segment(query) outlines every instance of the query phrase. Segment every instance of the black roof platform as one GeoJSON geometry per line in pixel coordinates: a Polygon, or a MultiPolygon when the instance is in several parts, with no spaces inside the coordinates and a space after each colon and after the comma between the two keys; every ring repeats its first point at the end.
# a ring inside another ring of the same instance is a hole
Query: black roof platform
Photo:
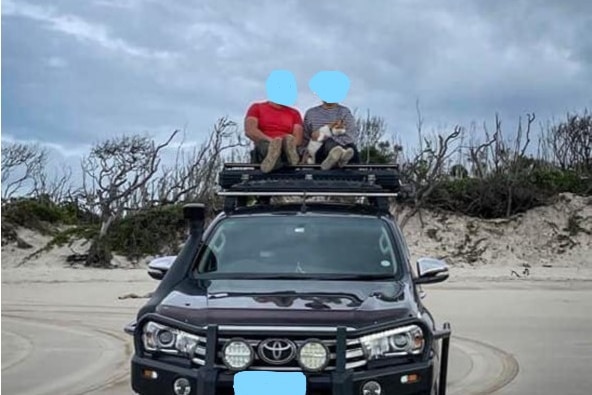
{"type": "MultiPolygon", "coordinates": [[[[249,181],[295,181],[300,180],[315,181],[308,186],[316,185],[320,182],[334,182],[338,181],[359,182],[368,185],[376,185],[386,192],[399,192],[401,185],[397,165],[348,165],[342,168],[322,170],[319,165],[308,165],[288,166],[282,169],[269,173],[263,173],[259,168],[260,164],[226,163],[219,175],[218,184],[223,188],[231,188],[242,182],[249,181]]],[[[325,184],[325,188],[329,185],[325,184]]]]}
{"type": "Polygon", "coordinates": [[[225,197],[224,211],[229,212],[242,206],[246,206],[250,197],[265,198],[291,196],[303,198],[303,209],[307,197],[356,197],[367,198],[369,204],[374,205],[382,211],[388,211],[389,203],[388,197],[396,197],[401,187],[397,165],[348,165],[342,168],[327,170],[321,170],[320,165],[308,165],[288,166],[282,169],[269,173],[262,173],[258,164],[227,163],[219,174],[218,183],[222,190],[218,194],[225,197]]]}

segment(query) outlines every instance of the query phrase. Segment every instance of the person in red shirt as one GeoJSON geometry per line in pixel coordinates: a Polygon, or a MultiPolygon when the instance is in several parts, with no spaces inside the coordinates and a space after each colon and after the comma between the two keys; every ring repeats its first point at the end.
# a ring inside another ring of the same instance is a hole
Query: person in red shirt
{"type": "Polygon", "coordinates": [[[245,135],[254,142],[255,148],[252,152],[252,160],[256,163],[260,163],[260,168],[262,172],[268,173],[283,167],[287,164],[294,166],[300,164],[300,156],[297,148],[302,144],[303,136],[303,122],[299,111],[291,107],[269,101],[252,104],[248,110],[245,119],[245,135]]]}

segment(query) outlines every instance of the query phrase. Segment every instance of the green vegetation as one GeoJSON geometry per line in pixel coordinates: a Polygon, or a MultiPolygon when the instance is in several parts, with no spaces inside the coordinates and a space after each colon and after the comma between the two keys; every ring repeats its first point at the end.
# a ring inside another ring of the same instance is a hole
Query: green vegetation
{"type": "Polygon", "coordinates": [[[81,207],[71,202],[63,202],[57,203],[53,201],[46,195],[36,197],[27,197],[4,202],[2,206],[2,221],[6,226],[3,225],[3,239],[4,237],[4,229],[8,230],[17,227],[22,227],[37,231],[43,234],[53,234],[57,232],[57,227],[64,225],[77,225],[75,226],[87,225],[96,220],[96,217],[81,207]]]}
{"type": "MultiPolygon", "coordinates": [[[[70,177],[66,174],[54,184],[46,184],[47,176],[37,172],[46,167],[43,155],[36,155],[35,147],[3,145],[3,179],[10,179],[10,172],[18,169],[10,164],[27,163],[28,158],[37,158],[29,167],[35,170],[26,181],[34,187],[21,198],[13,198],[11,192],[25,188],[25,183],[13,183],[13,188],[5,191],[2,207],[2,244],[15,243],[20,248],[32,248],[17,236],[17,228],[22,227],[52,236],[52,240],[42,250],[68,244],[77,239],[89,240],[86,258],[75,260],[88,266],[109,267],[113,254],[123,255],[134,262],[148,255],[176,254],[186,235],[186,225],[182,216],[182,202],[206,202],[210,219],[222,203],[214,193],[217,174],[222,162],[241,155],[240,148],[247,150],[251,147],[233,132],[234,123],[222,118],[215,126],[210,138],[192,152],[179,155],[172,166],[160,167],[160,151],[177,135],[176,130],[164,144],[157,145],[148,137],[128,136],[96,144],[82,168],[88,182],[77,189],[68,184],[70,177]]],[[[398,202],[411,208],[400,221],[402,227],[421,209],[445,210],[479,218],[505,218],[551,202],[558,194],[567,192],[587,196],[592,195],[592,116],[587,111],[582,114],[569,115],[565,121],[549,128],[540,137],[536,155],[527,154],[534,114],[529,114],[524,128],[522,122],[510,141],[504,140],[500,120],[496,117],[495,133],[491,136],[484,127],[485,141],[475,141],[475,136],[466,136],[463,128],[458,127],[431,137],[424,135],[419,125],[419,150],[405,151],[388,132],[383,118],[369,115],[358,119],[359,135],[356,140],[362,163],[399,163],[405,191],[398,202]],[[464,138],[473,139],[467,146],[464,138]]],[[[565,226],[572,235],[583,231],[580,218],[574,214],[565,226]]],[[[438,240],[437,232],[433,229],[428,236],[438,240]]]]}
{"type": "Polygon", "coordinates": [[[482,178],[470,178],[448,179],[440,181],[430,195],[426,199],[425,208],[440,209],[464,214],[469,216],[489,219],[500,218],[519,213],[550,203],[552,198],[561,193],[572,193],[580,195],[592,195],[592,178],[586,178],[578,175],[571,170],[550,169],[538,169],[529,174],[521,174],[516,177],[506,173],[495,174],[482,178]]]}
{"type": "MultiPolygon", "coordinates": [[[[182,204],[159,207],[154,207],[130,213],[114,222],[104,242],[108,248],[107,256],[112,257],[112,253],[122,255],[134,262],[147,255],[176,254],[185,236],[186,226],[182,212],[182,204]]],[[[44,234],[53,236],[51,240],[41,251],[46,251],[54,247],[68,245],[73,241],[79,239],[92,240],[98,236],[100,228],[100,222],[96,216],[73,209],[73,205],[57,205],[47,201],[31,198],[5,203],[2,209],[2,233],[3,243],[12,242],[25,243],[17,237],[16,228],[21,227],[37,231],[44,234]]],[[[19,248],[27,248],[23,243],[19,248]]],[[[106,246],[99,245],[99,249],[106,246]]]]}
{"type": "Polygon", "coordinates": [[[172,205],[161,207],[155,207],[132,214],[114,223],[107,240],[114,252],[125,256],[131,260],[136,260],[146,255],[173,254],[178,253],[179,243],[184,240],[186,227],[181,205],[172,205]]]}

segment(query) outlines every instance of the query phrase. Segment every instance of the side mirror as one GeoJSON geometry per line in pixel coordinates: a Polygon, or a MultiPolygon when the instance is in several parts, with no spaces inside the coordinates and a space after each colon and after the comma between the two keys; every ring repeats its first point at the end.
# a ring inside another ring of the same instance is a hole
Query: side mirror
{"type": "Polygon", "coordinates": [[[166,256],[164,257],[160,257],[153,260],[149,263],[148,268],[148,273],[150,277],[157,280],[161,280],[166,274],[172,265],[176,258],[176,256],[166,256]]]}
{"type": "Polygon", "coordinates": [[[414,280],[415,284],[428,284],[441,282],[446,280],[449,276],[448,265],[443,261],[435,258],[426,257],[418,259],[417,264],[417,269],[418,277],[414,280]]]}

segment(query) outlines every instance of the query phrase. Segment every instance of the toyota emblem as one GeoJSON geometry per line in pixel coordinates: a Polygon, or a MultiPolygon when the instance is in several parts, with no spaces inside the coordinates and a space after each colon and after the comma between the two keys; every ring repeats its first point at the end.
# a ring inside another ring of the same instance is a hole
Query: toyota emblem
{"type": "Polygon", "coordinates": [[[268,364],[277,365],[281,365],[286,364],[294,358],[296,354],[296,346],[292,341],[285,339],[268,339],[260,342],[258,349],[258,353],[261,359],[268,364]]]}

